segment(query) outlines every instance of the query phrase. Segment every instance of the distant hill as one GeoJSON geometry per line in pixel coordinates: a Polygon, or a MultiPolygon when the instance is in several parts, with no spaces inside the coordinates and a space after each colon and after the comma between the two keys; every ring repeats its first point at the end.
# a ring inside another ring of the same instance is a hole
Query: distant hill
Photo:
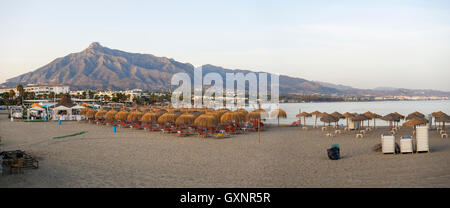
{"type": "MultiPolygon", "coordinates": [[[[149,54],[130,53],[105,47],[94,41],[88,48],[80,52],[74,53],[56,59],[50,63],[31,72],[9,79],[1,85],[8,86],[15,86],[19,84],[63,84],[71,86],[72,89],[90,89],[107,90],[105,89],[118,90],[133,89],[138,88],[146,90],[166,90],[170,89],[170,81],[173,74],[180,72],[184,72],[193,77],[194,65],[187,63],[182,63],[166,57],[159,57],[149,54]]],[[[439,95],[450,96],[450,92],[445,92],[430,90],[419,90],[396,89],[388,92],[387,90],[362,90],[342,85],[338,85],[322,82],[309,81],[304,79],[281,75],[280,78],[280,93],[312,94],[314,93],[325,94],[352,95],[363,95],[372,94],[380,96],[389,94],[424,95],[439,95]]],[[[202,66],[204,74],[211,72],[219,73],[225,77],[225,73],[234,73],[238,72],[247,73],[253,71],[236,69],[228,69],[208,64],[202,66]]]]}

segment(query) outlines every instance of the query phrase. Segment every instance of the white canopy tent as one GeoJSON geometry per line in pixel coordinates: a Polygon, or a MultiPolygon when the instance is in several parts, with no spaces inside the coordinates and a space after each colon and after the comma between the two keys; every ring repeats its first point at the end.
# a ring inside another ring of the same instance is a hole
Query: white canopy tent
{"type": "Polygon", "coordinates": [[[61,105],[62,106],[60,106],[53,108],[53,120],[70,120],[72,113],[72,109],[61,105]]]}

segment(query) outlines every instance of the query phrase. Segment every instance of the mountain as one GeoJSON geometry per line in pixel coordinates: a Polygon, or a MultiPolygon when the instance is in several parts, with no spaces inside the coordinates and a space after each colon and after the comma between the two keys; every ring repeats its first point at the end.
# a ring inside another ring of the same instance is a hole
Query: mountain
{"type": "MultiPolygon", "coordinates": [[[[7,80],[3,85],[8,86],[15,86],[19,84],[62,84],[69,85],[74,89],[109,89],[118,90],[140,88],[140,89],[157,90],[169,89],[172,75],[179,72],[184,72],[193,77],[194,67],[192,64],[179,62],[165,57],[159,57],[149,54],[130,53],[101,46],[99,43],[94,42],[86,49],[80,52],[70,54],[64,57],[58,58],[46,65],[36,70],[7,80]]],[[[285,76],[280,76],[280,91],[287,93],[337,93],[338,90],[322,86],[319,84],[302,79],[285,76]]],[[[225,77],[225,73],[234,73],[238,72],[247,73],[252,71],[246,70],[233,70],[211,65],[203,65],[203,74],[214,72],[218,73],[225,77]]]]}
{"type": "MultiPolygon", "coordinates": [[[[71,86],[71,89],[78,89],[119,90],[140,88],[146,90],[166,90],[171,89],[170,82],[172,75],[179,72],[184,72],[188,74],[193,78],[195,68],[192,64],[179,62],[173,59],[162,57],[158,57],[150,54],[130,53],[105,47],[94,41],[89,47],[82,51],[58,58],[46,65],[33,71],[7,80],[2,86],[11,86],[31,84],[62,84],[71,86]]],[[[388,88],[381,88],[373,90],[359,89],[347,86],[315,81],[309,81],[304,79],[282,75],[279,76],[280,89],[280,93],[315,94],[360,95],[384,96],[388,95],[423,96],[446,96],[450,97],[450,92],[446,92],[431,90],[415,90],[388,88]]],[[[203,71],[203,75],[212,72],[220,73],[224,78],[226,73],[235,73],[239,72],[246,73],[253,72],[248,70],[234,69],[228,69],[208,64],[202,66],[203,71]]]]}

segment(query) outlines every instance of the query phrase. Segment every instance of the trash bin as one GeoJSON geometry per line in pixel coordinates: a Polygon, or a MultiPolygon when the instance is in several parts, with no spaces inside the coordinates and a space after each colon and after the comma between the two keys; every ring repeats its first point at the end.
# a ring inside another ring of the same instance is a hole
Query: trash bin
{"type": "Polygon", "coordinates": [[[333,160],[337,160],[340,159],[340,149],[339,144],[332,144],[330,149],[327,149],[327,152],[329,159],[333,160]]]}

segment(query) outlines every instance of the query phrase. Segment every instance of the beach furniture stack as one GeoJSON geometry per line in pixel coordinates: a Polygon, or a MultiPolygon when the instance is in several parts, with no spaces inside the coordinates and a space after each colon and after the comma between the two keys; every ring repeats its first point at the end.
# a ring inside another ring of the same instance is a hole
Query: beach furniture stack
{"type": "Polygon", "coordinates": [[[382,134],[381,137],[381,142],[382,150],[383,154],[390,153],[396,154],[395,153],[395,136],[391,134],[382,134]]]}
{"type": "Polygon", "coordinates": [[[400,149],[401,153],[413,153],[413,146],[412,137],[410,136],[403,136],[402,138],[401,136],[400,143],[400,149]]]}
{"type": "Polygon", "coordinates": [[[416,128],[416,148],[417,152],[429,152],[429,142],[428,127],[426,126],[420,126],[416,128]]]}

